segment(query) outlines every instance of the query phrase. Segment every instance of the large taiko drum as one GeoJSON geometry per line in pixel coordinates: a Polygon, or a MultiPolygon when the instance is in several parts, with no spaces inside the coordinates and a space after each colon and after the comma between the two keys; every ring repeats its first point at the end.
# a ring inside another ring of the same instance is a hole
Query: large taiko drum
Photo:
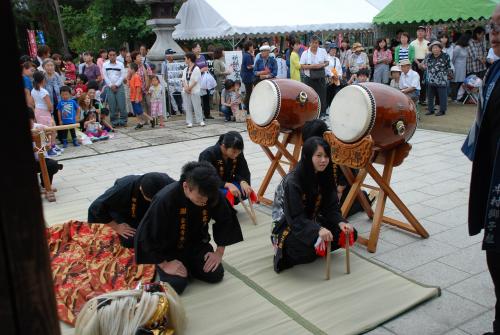
{"type": "Polygon", "coordinates": [[[273,120],[277,120],[280,124],[280,128],[293,130],[302,127],[306,121],[310,121],[319,117],[321,107],[319,97],[315,91],[310,87],[298,81],[287,79],[275,79],[273,80],[264,80],[258,83],[253,89],[249,103],[249,110],[252,121],[259,126],[264,127],[270,124],[273,120]]]}
{"type": "Polygon", "coordinates": [[[367,135],[371,135],[377,147],[386,150],[406,142],[412,137],[416,129],[416,107],[412,100],[399,91],[386,85],[375,83],[364,83],[345,87],[337,93],[330,106],[330,118],[332,131],[339,140],[348,143],[355,143],[367,135]]]}

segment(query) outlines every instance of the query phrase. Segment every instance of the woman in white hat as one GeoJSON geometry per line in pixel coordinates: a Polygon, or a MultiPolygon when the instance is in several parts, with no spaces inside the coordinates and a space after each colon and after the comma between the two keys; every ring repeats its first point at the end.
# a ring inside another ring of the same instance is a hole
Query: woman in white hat
{"type": "Polygon", "coordinates": [[[429,51],[431,51],[424,60],[424,68],[426,68],[428,84],[427,97],[428,111],[425,115],[430,115],[434,114],[434,100],[437,95],[440,102],[439,104],[440,108],[439,112],[434,115],[441,116],[445,114],[447,109],[448,81],[453,76],[453,71],[451,67],[450,59],[447,54],[442,52],[443,47],[440,41],[437,40],[429,44],[429,51]]]}

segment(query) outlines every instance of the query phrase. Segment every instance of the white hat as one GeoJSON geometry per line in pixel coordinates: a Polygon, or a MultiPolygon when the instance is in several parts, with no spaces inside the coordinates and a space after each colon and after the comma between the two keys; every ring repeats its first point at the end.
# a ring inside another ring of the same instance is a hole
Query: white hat
{"type": "Polygon", "coordinates": [[[392,66],[390,70],[390,72],[401,72],[401,70],[399,66],[392,66]]]}
{"type": "Polygon", "coordinates": [[[273,52],[277,49],[277,47],[273,45],[273,46],[270,47],[270,51],[273,52]]]}
{"type": "Polygon", "coordinates": [[[271,49],[269,45],[264,45],[260,47],[259,50],[260,51],[270,51],[271,49]]]}

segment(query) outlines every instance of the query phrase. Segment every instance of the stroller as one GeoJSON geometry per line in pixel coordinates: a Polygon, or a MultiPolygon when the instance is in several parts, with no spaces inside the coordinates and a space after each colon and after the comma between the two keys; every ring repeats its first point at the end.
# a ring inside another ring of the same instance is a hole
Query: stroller
{"type": "Polygon", "coordinates": [[[465,94],[465,98],[463,100],[463,104],[470,103],[477,104],[479,100],[479,90],[482,84],[482,80],[475,75],[470,75],[465,78],[464,82],[461,86],[458,93],[457,99],[461,99],[465,94]]]}

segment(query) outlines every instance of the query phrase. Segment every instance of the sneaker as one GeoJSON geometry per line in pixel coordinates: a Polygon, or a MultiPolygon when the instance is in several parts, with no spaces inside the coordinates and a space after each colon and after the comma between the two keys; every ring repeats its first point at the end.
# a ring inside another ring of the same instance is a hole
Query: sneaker
{"type": "Polygon", "coordinates": [[[205,122],[201,121],[203,122],[200,122],[200,126],[203,127],[205,126],[205,122]]]}
{"type": "Polygon", "coordinates": [[[68,147],[68,143],[67,140],[63,140],[63,144],[62,142],[63,148],[67,148],[68,147]]]}
{"type": "Polygon", "coordinates": [[[61,155],[55,151],[55,150],[51,148],[51,149],[47,151],[48,158],[49,157],[58,157],[56,156],[61,155]]]}
{"type": "Polygon", "coordinates": [[[72,143],[74,147],[79,147],[80,145],[76,139],[75,138],[72,142],[72,143]]]}
{"type": "Polygon", "coordinates": [[[135,126],[134,130],[135,128],[137,130],[142,128],[143,126],[144,125],[139,123],[135,126]]]}
{"type": "Polygon", "coordinates": [[[435,113],[433,112],[429,112],[429,111],[424,114],[426,115],[432,115],[435,113]]]}
{"type": "Polygon", "coordinates": [[[156,124],[155,120],[156,121],[157,120],[153,119],[151,120],[150,121],[151,127],[154,128],[156,124]]]}
{"type": "Polygon", "coordinates": [[[193,124],[192,126],[192,123],[188,123],[187,126],[187,128],[192,128],[193,124]]]}
{"type": "Polygon", "coordinates": [[[59,147],[58,145],[54,145],[53,149],[57,152],[61,152],[60,153],[64,152],[64,149],[59,147]]]}

